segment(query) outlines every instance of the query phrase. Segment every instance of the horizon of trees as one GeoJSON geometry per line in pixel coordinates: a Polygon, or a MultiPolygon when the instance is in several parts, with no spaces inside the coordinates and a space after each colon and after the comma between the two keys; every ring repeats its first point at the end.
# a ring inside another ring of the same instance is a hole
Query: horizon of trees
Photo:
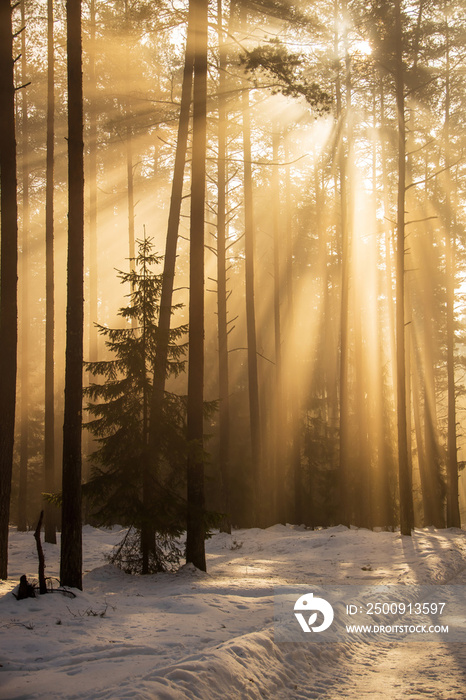
{"type": "MultiPolygon", "coordinates": [[[[135,260],[135,242],[146,228],[158,254],[165,254],[148,442],[154,464],[159,458],[157,419],[164,391],[187,396],[190,477],[179,493],[191,503],[196,533],[189,560],[205,568],[199,545],[206,527],[203,510],[221,514],[220,526],[269,526],[276,522],[394,528],[408,535],[414,526],[460,527],[458,477],[463,467],[464,379],[465,169],[464,140],[466,33],[463,3],[432,0],[387,3],[340,0],[288,4],[278,0],[193,2],[173,5],[143,0],[83,1],[80,5],[83,48],[84,182],[84,361],[91,363],[110,359],[97,327],[114,328],[124,299],[114,272],[135,260]],[[190,372],[169,378],[164,343],[171,328],[189,323],[190,372]],[[204,401],[218,401],[218,411],[207,417],[204,401]],[[197,26],[190,13],[204,18],[197,26]]],[[[66,3],[24,0],[12,11],[14,81],[18,178],[18,381],[11,520],[21,527],[33,526],[43,505],[42,492],[60,492],[64,400],[67,191],[75,183],[76,168],[68,173],[66,3]]],[[[2,197],[2,303],[12,299],[3,270],[12,247],[4,218],[9,208],[2,197]]],[[[1,514],[5,515],[9,477],[2,432],[1,514]]],[[[83,481],[89,478],[89,456],[96,448],[91,434],[83,430],[83,481]]],[[[53,540],[57,515],[48,504],[45,522],[54,522],[46,537],[53,540]]],[[[13,406],[11,397],[2,409],[1,422],[13,406]]],[[[7,192],[6,167],[2,167],[2,195],[7,192]]],[[[12,138],[3,130],[4,153],[12,138]]],[[[93,514],[84,502],[85,518],[93,514]]]]}

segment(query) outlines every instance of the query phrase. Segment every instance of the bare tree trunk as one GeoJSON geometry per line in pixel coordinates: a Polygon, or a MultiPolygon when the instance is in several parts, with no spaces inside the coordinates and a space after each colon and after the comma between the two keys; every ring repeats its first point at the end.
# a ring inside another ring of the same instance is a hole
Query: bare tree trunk
{"type": "Polygon", "coordinates": [[[243,140],[244,162],[244,206],[245,228],[245,255],[246,301],[247,345],[249,403],[252,463],[252,477],[253,491],[252,496],[253,518],[256,525],[261,522],[261,509],[259,505],[262,464],[261,428],[260,417],[258,380],[257,347],[254,289],[255,267],[253,199],[253,191],[251,153],[251,135],[249,97],[247,86],[242,92],[243,140]]]}
{"type": "MultiPolygon", "coordinates": [[[[126,157],[127,183],[128,223],[128,231],[130,270],[134,270],[135,246],[135,222],[134,191],[133,162],[132,125],[131,105],[129,93],[130,89],[129,78],[127,72],[125,83],[125,93],[124,106],[126,157]]],[[[125,0],[125,23],[128,39],[129,42],[129,13],[128,0],[125,0]]],[[[125,58],[127,71],[130,71],[130,66],[131,58],[128,44],[125,42],[125,58]]]]}
{"type": "MultiPolygon", "coordinates": [[[[95,0],[90,0],[89,7],[89,42],[87,80],[88,102],[88,140],[87,146],[88,188],[88,228],[86,260],[88,286],[85,290],[85,296],[88,301],[88,321],[87,325],[88,339],[88,360],[95,363],[98,358],[98,332],[96,324],[98,323],[98,267],[97,240],[97,106],[96,102],[97,94],[96,65],[96,13],[95,0]]],[[[83,434],[83,481],[87,481],[90,474],[90,464],[88,457],[93,451],[93,438],[90,431],[86,429],[83,434]]],[[[87,385],[90,377],[85,372],[83,382],[87,385]]],[[[88,502],[85,500],[85,514],[86,518],[88,502]]],[[[85,421],[91,419],[87,413],[85,421]]]]}
{"type": "Polygon", "coordinates": [[[395,0],[396,66],[396,100],[398,120],[398,181],[397,226],[396,281],[396,339],[397,361],[397,419],[398,441],[399,479],[400,511],[400,522],[401,534],[410,536],[414,525],[414,519],[412,493],[412,480],[409,466],[406,403],[405,321],[405,210],[406,168],[406,136],[404,90],[404,77],[401,8],[401,0],[395,0]]]}
{"type": "Polygon", "coordinates": [[[69,180],[68,243],[67,314],[66,341],[65,404],[63,435],[62,527],[60,575],[61,585],[82,589],[82,544],[81,485],[82,458],[81,454],[83,359],[83,233],[84,229],[83,118],[81,9],[81,0],[67,0],[68,107],[68,174],[69,180]]]}
{"type": "Polygon", "coordinates": [[[171,197],[167,229],[158,329],[158,336],[153,373],[153,387],[150,402],[149,427],[149,441],[151,457],[156,469],[160,451],[160,427],[162,423],[168,355],[173,292],[175,274],[178,233],[182,198],[192,92],[194,53],[193,3],[190,2],[180,110],[171,197]]]}
{"type": "Polygon", "coordinates": [[[218,321],[219,395],[219,458],[222,500],[225,513],[221,526],[221,531],[231,533],[230,512],[230,421],[228,343],[227,288],[227,229],[226,218],[227,194],[226,190],[227,174],[226,158],[227,148],[227,116],[226,93],[226,75],[227,61],[222,24],[223,20],[222,0],[218,0],[217,7],[219,54],[218,135],[218,167],[217,186],[218,192],[217,213],[217,299],[218,321]]]}
{"type": "MultiPolygon", "coordinates": [[[[290,506],[290,521],[299,524],[303,523],[304,511],[303,484],[303,473],[301,461],[301,441],[300,418],[301,395],[299,378],[297,372],[292,374],[290,381],[291,390],[288,396],[288,405],[289,413],[288,418],[290,427],[291,443],[289,451],[292,473],[292,494],[290,506]]],[[[285,159],[287,163],[285,171],[285,209],[287,213],[286,220],[286,252],[285,273],[287,297],[287,326],[289,330],[294,328],[295,320],[294,288],[293,281],[293,239],[292,210],[289,157],[287,141],[285,137],[285,159]]]]}
{"type": "MultiPolygon", "coordinates": [[[[434,360],[432,356],[432,340],[434,332],[431,315],[434,302],[431,286],[428,281],[424,290],[424,380],[423,384],[424,392],[424,428],[425,434],[424,447],[425,467],[427,474],[427,484],[428,490],[427,495],[428,509],[425,513],[426,518],[425,525],[433,525],[438,528],[445,528],[444,507],[445,487],[441,471],[441,462],[436,403],[435,391],[434,360]]],[[[433,248],[433,242],[426,236],[425,246],[431,252],[433,248]]]]}
{"type": "Polygon", "coordinates": [[[15,419],[17,353],[17,278],[18,250],[16,155],[14,95],[15,97],[11,7],[10,0],[0,0],[0,163],[1,253],[0,288],[0,438],[0,579],[7,579],[8,549],[8,536],[15,419]]]}
{"type": "Polygon", "coordinates": [[[280,305],[281,301],[281,255],[280,244],[282,232],[281,228],[280,185],[279,161],[280,129],[278,122],[273,128],[272,137],[273,158],[272,173],[273,222],[273,272],[274,286],[273,293],[274,327],[275,373],[274,408],[274,421],[275,425],[274,436],[275,443],[274,447],[273,502],[274,511],[273,518],[274,522],[286,523],[286,492],[283,485],[286,481],[285,472],[285,451],[284,446],[286,433],[284,424],[285,418],[285,412],[283,404],[284,396],[282,380],[281,325],[280,305]]]}
{"type": "Polygon", "coordinates": [[[128,222],[128,248],[130,263],[130,269],[134,270],[135,246],[135,219],[134,196],[133,158],[132,145],[132,129],[130,121],[130,112],[129,101],[128,98],[125,102],[126,140],[126,159],[127,181],[128,222]]]}
{"type": "Polygon", "coordinates": [[[425,456],[425,450],[421,419],[421,408],[422,400],[420,383],[421,365],[413,335],[411,332],[410,339],[412,354],[416,361],[412,374],[413,396],[413,406],[414,424],[416,443],[416,448],[421,488],[423,515],[423,525],[427,524],[429,520],[429,506],[428,491],[429,493],[425,456]]]}
{"type": "MultiPolygon", "coordinates": [[[[376,464],[374,477],[373,508],[373,526],[386,527],[393,524],[393,506],[390,487],[391,477],[390,441],[386,415],[388,410],[386,394],[386,389],[383,369],[390,357],[390,351],[385,351],[383,333],[384,321],[383,304],[377,301],[379,308],[377,334],[377,352],[379,369],[377,378],[375,406],[376,418],[376,464]]],[[[391,292],[391,286],[387,279],[387,271],[383,273],[382,246],[377,243],[377,264],[379,269],[377,275],[377,300],[386,299],[388,317],[391,292]]],[[[379,207],[378,151],[380,146],[374,138],[372,154],[372,186],[374,211],[379,207]]],[[[380,126],[383,125],[384,118],[383,99],[381,99],[380,112],[378,112],[378,100],[379,96],[376,71],[374,71],[373,96],[373,128],[375,133],[378,128],[380,118],[380,126]]],[[[385,193],[385,189],[382,184],[381,190],[385,193]]],[[[381,158],[383,163],[383,154],[381,158]]],[[[383,234],[385,239],[385,230],[383,234]]]]}
{"type": "MultiPolygon", "coordinates": [[[[391,399],[396,400],[396,335],[395,302],[393,291],[393,275],[395,264],[394,233],[389,222],[385,218],[383,226],[385,256],[384,254],[385,271],[384,287],[387,300],[387,319],[389,334],[389,341],[387,350],[389,365],[392,369],[389,387],[384,388],[383,374],[381,378],[381,384],[384,405],[382,409],[387,416],[391,410],[391,399]]],[[[396,450],[391,450],[391,436],[387,418],[383,417],[384,448],[385,456],[384,463],[388,472],[383,476],[387,487],[386,491],[388,502],[387,512],[388,520],[385,524],[393,528],[398,521],[397,488],[390,489],[391,484],[396,478],[397,467],[395,454],[396,450]]],[[[381,136],[382,203],[385,211],[389,211],[388,181],[387,162],[388,161],[386,140],[381,136]]],[[[378,98],[380,102],[380,119],[381,129],[386,129],[385,96],[383,81],[379,70],[379,82],[378,98]]]]}
{"type": "Polygon", "coordinates": [[[142,574],[149,574],[150,554],[154,549],[154,542],[155,534],[149,517],[149,513],[152,500],[148,445],[148,398],[147,385],[146,352],[147,323],[146,314],[146,294],[147,264],[144,258],[143,271],[143,298],[142,302],[143,308],[142,339],[143,375],[143,401],[142,434],[143,451],[142,456],[142,498],[144,518],[141,529],[140,538],[142,561],[142,574]]]}
{"type": "MultiPolygon", "coordinates": [[[[21,354],[20,435],[20,460],[18,506],[18,531],[27,531],[28,466],[29,430],[29,364],[29,327],[30,323],[29,306],[29,240],[30,230],[29,187],[29,159],[28,108],[27,89],[23,89],[21,93],[22,157],[21,177],[22,181],[22,210],[21,283],[21,354]]],[[[21,76],[22,86],[27,84],[26,31],[21,32],[21,76]]],[[[21,26],[26,27],[25,0],[21,0],[21,26]]]]}
{"type": "MultiPolygon", "coordinates": [[[[47,118],[46,193],[45,226],[46,266],[46,296],[45,399],[44,436],[44,485],[46,493],[53,493],[55,489],[55,416],[54,369],[54,191],[54,111],[55,107],[54,84],[54,25],[53,0],[48,0],[47,7],[47,118]]],[[[44,518],[45,542],[56,544],[56,536],[57,512],[55,507],[46,501],[44,518]]]]}
{"type": "Polygon", "coordinates": [[[95,57],[96,53],[96,21],[95,0],[90,0],[90,39],[89,62],[89,90],[90,94],[89,115],[89,150],[88,154],[89,162],[89,361],[94,362],[98,360],[98,333],[96,325],[98,321],[98,267],[97,244],[97,118],[96,103],[97,87],[95,57]]]}
{"type": "MultiPolygon", "coordinates": [[[[417,452],[421,487],[423,512],[423,526],[433,525],[437,527],[442,527],[442,511],[439,507],[441,500],[442,489],[439,489],[438,476],[438,457],[436,439],[431,411],[432,389],[427,389],[430,383],[429,374],[432,374],[432,369],[429,365],[431,361],[427,346],[431,340],[431,336],[425,336],[425,341],[423,345],[425,352],[424,360],[425,366],[423,367],[419,345],[412,338],[411,345],[416,361],[416,365],[412,373],[414,398],[413,402],[417,452]],[[422,427],[420,406],[424,406],[424,424],[422,427]]],[[[427,302],[425,310],[428,314],[429,302],[427,302]]],[[[424,332],[426,324],[424,321],[424,332]]]]}
{"type": "Polygon", "coordinates": [[[446,230],[447,282],[447,365],[448,387],[448,420],[447,465],[447,527],[461,528],[461,523],[459,507],[458,482],[457,442],[456,425],[456,390],[454,366],[454,355],[455,341],[454,318],[455,278],[455,253],[454,226],[446,230]]]}
{"type": "MultiPolygon", "coordinates": [[[[349,526],[351,520],[349,460],[349,396],[348,375],[349,353],[349,296],[350,242],[348,208],[348,202],[345,147],[341,137],[339,147],[340,208],[341,220],[340,226],[341,240],[341,300],[340,337],[340,374],[339,378],[340,398],[340,436],[339,493],[341,520],[342,524],[349,526]]],[[[344,120],[342,102],[340,70],[338,68],[336,84],[337,118],[340,124],[341,135],[344,129],[343,124],[344,120]]],[[[346,60],[347,113],[350,107],[349,74],[348,54],[346,60]]],[[[338,34],[335,28],[335,51],[338,56],[338,34]]],[[[340,0],[336,0],[335,7],[335,19],[337,19],[340,0]]],[[[346,0],[341,0],[342,11],[346,11],[346,0]]]]}
{"type": "Polygon", "coordinates": [[[187,470],[187,525],[186,560],[202,570],[206,570],[205,552],[204,491],[203,416],[204,354],[204,229],[205,207],[206,154],[207,100],[207,52],[208,0],[190,0],[194,13],[195,46],[193,96],[193,150],[191,198],[190,249],[189,329],[189,360],[187,418],[188,457],[187,470]]]}
{"type": "Polygon", "coordinates": [[[355,524],[361,527],[372,528],[373,524],[373,502],[374,496],[373,481],[371,469],[371,460],[370,439],[369,435],[370,423],[367,404],[371,389],[366,383],[367,371],[363,363],[363,349],[361,340],[363,334],[361,312],[359,308],[355,313],[355,334],[356,338],[355,345],[355,413],[358,419],[357,440],[355,444],[358,461],[357,468],[353,477],[356,485],[355,492],[356,497],[354,502],[355,524]]]}
{"type": "Polygon", "coordinates": [[[458,473],[456,419],[455,351],[455,315],[454,311],[456,263],[455,259],[456,239],[456,222],[452,216],[451,195],[452,180],[450,171],[451,165],[449,153],[450,127],[450,83],[451,79],[450,52],[450,40],[447,11],[445,11],[446,33],[446,76],[445,99],[445,165],[447,177],[445,235],[446,261],[447,352],[448,407],[447,466],[447,527],[461,527],[458,491],[458,473]]]}
{"type": "MultiPolygon", "coordinates": [[[[396,399],[396,331],[395,308],[395,301],[393,293],[393,277],[395,265],[395,252],[394,231],[389,221],[385,218],[383,223],[385,256],[385,280],[387,299],[387,319],[389,334],[389,345],[388,349],[390,366],[393,368],[392,373],[392,380],[391,387],[393,395],[396,399]]],[[[382,196],[382,200],[384,211],[389,211],[390,206],[389,197],[388,161],[387,144],[382,134],[380,139],[381,143],[382,196]]],[[[387,129],[386,119],[385,100],[385,94],[383,80],[380,73],[379,86],[380,116],[381,130],[387,129]]]]}

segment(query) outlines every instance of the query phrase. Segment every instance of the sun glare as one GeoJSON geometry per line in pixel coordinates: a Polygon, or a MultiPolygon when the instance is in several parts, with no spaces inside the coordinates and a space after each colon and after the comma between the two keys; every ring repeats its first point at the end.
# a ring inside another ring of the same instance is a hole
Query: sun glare
{"type": "Polygon", "coordinates": [[[368,40],[361,40],[353,43],[353,52],[362,56],[367,57],[371,56],[372,52],[372,48],[368,40]]]}

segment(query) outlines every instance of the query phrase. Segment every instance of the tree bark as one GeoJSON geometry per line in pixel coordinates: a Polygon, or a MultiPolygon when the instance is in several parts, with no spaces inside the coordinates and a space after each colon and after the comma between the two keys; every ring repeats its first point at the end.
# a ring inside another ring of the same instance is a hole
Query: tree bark
{"type": "Polygon", "coordinates": [[[421,488],[422,503],[423,511],[423,525],[426,525],[429,519],[428,516],[429,508],[427,475],[425,459],[425,453],[424,440],[421,421],[421,409],[422,401],[420,381],[421,366],[418,349],[415,345],[413,332],[410,338],[410,342],[413,359],[415,360],[412,375],[413,399],[413,411],[417,458],[421,488]]]}
{"type": "MultiPolygon", "coordinates": [[[[429,505],[425,512],[425,525],[433,525],[438,528],[445,528],[445,486],[442,475],[437,413],[435,390],[434,361],[432,354],[432,339],[435,335],[431,316],[434,302],[431,286],[428,281],[425,286],[423,298],[424,306],[424,377],[423,385],[424,395],[424,455],[427,480],[427,498],[422,500],[429,505]]],[[[433,242],[426,231],[425,238],[425,246],[430,254],[433,249],[433,242]]]]}
{"type": "Polygon", "coordinates": [[[245,229],[245,277],[246,299],[247,347],[249,404],[252,464],[252,500],[254,525],[262,524],[262,509],[260,505],[260,487],[262,467],[262,455],[258,376],[256,323],[255,316],[255,259],[252,168],[250,112],[248,86],[242,90],[243,141],[244,163],[244,207],[245,229]]]}
{"type": "Polygon", "coordinates": [[[395,0],[395,64],[396,98],[398,130],[398,186],[397,209],[396,291],[396,345],[397,367],[397,420],[399,475],[400,521],[401,534],[410,536],[414,525],[414,519],[412,493],[412,480],[409,466],[406,405],[405,325],[405,204],[406,176],[406,135],[404,85],[403,42],[401,12],[401,0],[395,0]]]}
{"type": "Polygon", "coordinates": [[[17,278],[18,250],[16,155],[15,122],[15,97],[11,6],[9,0],[0,0],[0,193],[1,219],[0,322],[0,472],[0,578],[7,579],[8,549],[8,534],[14,438],[17,356],[17,278]]]}
{"type": "Polygon", "coordinates": [[[227,148],[227,124],[226,81],[227,59],[222,25],[223,21],[222,0],[218,0],[217,9],[219,56],[218,132],[218,165],[217,188],[218,193],[217,210],[217,298],[218,324],[218,365],[219,387],[219,459],[222,501],[222,506],[225,512],[221,525],[221,531],[231,533],[230,512],[230,421],[228,343],[227,288],[227,229],[226,218],[227,194],[226,190],[227,174],[226,156],[227,148]]]}
{"type": "MultiPolygon", "coordinates": [[[[152,499],[152,491],[151,484],[148,447],[148,405],[147,376],[146,354],[147,350],[147,320],[146,316],[147,266],[147,262],[144,258],[143,268],[142,299],[143,316],[142,323],[142,339],[143,379],[142,383],[143,389],[142,434],[143,451],[142,456],[142,501],[144,517],[141,529],[141,534],[140,541],[142,560],[142,575],[149,574],[150,566],[150,554],[154,549],[155,534],[149,516],[152,499]]],[[[131,264],[135,264],[134,260],[131,264]]]]}
{"type": "MultiPolygon", "coordinates": [[[[302,404],[301,389],[298,372],[294,372],[289,380],[290,387],[288,395],[289,423],[290,427],[291,443],[288,454],[291,464],[292,492],[290,506],[290,521],[299,524],[303,523],[304,512],[303,483],[303,471],[301,461],[301,447],[300,408],[302,404]]],[[[287,164],[285,170],[286,251],[285,274],[287,299],[286,310],[288,332],[293,329],[296,321],[293,276],[293,236],[292,213],[291,180],[289,159],[288,141],[285,137],[285,160],[287,164]]]]}
{"type": "Polygon", "coordinates": [[[208,0],[190,0],[194,13],[195,48],[193,94],[193,150],[191,198],[190,245],[189,333],[189,359],[187,417],[188,458],[187,467],[187,526],[186,561],[192,563],[201,570],[206,571],[205,548],[205,521],[203,431],[204,344],[204,228],[205,206],[206,155],[207,97],[207,52],[208,0]]]}
{"type": "Polygon", "coordinates": [[[152,395],[150,405],[149,432],[149,439],[151,458],[156,466],[160,449],[160,436],[159,432],[162,421],[162,417],[167,369],[170,324],[171,320],[173,292],[175,274],[178,236],[183,187],[192,93],[194,50],[193,4],[191,2],[189,11],[186,46],[177,141],[167,230],[161,293],[158,329],[158,338],[154,363],[152,395]]]}
{"type": "MultiPolygon", "coordinates": [[[[48,0],[47,5],[47,125],[46,148],[46,196],[45,219],[46,275],[46,318],[45,341],[45,405],[44,428],[44,485],[46,493],[53,493],[55,489],[55,425],[54,362],[54,184],[54,114],[55,105],[54,84],[54,23],[53,0],[48,0]]],[[[55,507],[46,501],[44,528],[46,542],[56,544],[56,530],[57,512],[55,507]]]]}
{"type": "MultiPolygon", "coordinates": [[[[340,399],[340,427],[339,492],[340,518],[343,525],[349,526],[351,520],[349,458],[349,389],[348,384],[349,340],[348,336],[349,324],[349,290],[350,248],[348,218],[348,202],[345,147],[342,138],[340,138],[339,151],[340,209],[341,261],[340,335],[340,366],[339,377],[340,399]]],[[[344,128],[343,123],[345,119],[343,112],[340,70],[338,67],[336,83],[337,118],[340,123],[340,130],[342,135],[344,128]]],[[[335,29],[335,52],[338,57],[338,33],[335,29]]],[[[339,0],[335,2],[335,20],[338,16],[339,0]]],[[[350,105],[350,93],[347,88],[347,112],[350,105]]],[[[342,10],[346,11],[346,0],[341,2],[342,10]]],[[[346,57],[346,74],[349,70],[348,60],[346,57]]],[[[347,76],[345,87],[349,88],[349,77],[347,76]]]]}
{"type": "Polygon", "coordinates": [[[41,595],[47,593],[47,589],[45,575],[45,559],[41,542],[41,536],[40,536],[43,518],[44,516],[44,511],[41,511],[40,516],[34,535],[36,542],[37,551],[38,555],[38,567],[39,589],[41,595]]]}
{"type": "Polygon", "coordinates": [[[286,524],[286,492],[282,485],[285,480],[285,443],[286,439],[284,398],[282,369],[281,334],[281,316],[280,307],[282,294],[281,271],[281,233],[280,179],[279,164],[280,126],[277,122],[273,127],[272,140],[273,159],[272,172],[273,225],[273,278],[274,282],[273,291],[274,339],[275,370],[274,411],[275,432],[274,439],[275,443],[274,447],[273,502],[274,508],[273,521],[286,524]]]}
{"type": "Polygon", "coordinates": [[[125,60],[127,72],[125,78],[125,89],[124,108],[126,156],[127,185],[128,225],[128,245],[130,270],[134,271],[135,267],[135,218],[134,195],[133,156],[132,131],[132,120],[130,94],[130,84],[129,73],[131,60],[129,46],[129,11],[128,0],[125,0],[125,24],[127,36],[125,44],[125,60]]]}
{"type": "Polygon", "coordinates": [[[67,0],[68,107],[68,175],[69,179],[68,210],[68,254],[65,401],[63,436],[62,528],[60,577],[61,585],[82,589],[82,544],[81,483],[82,458],[81,454],[83,363],[83,234],[84,227],[83,118],[81,8],[81,0],[67,0]]]}
{"type": "Polygon", "coordinates": [[[96,19],[95,0],[90,0],[90,39],[89,62],[89,91],[90,95],[89,114],[89,148],[88,152],[89,164],[89,299],[89,361],[94,362],[98,360],[98,333],[96,325],[98,321],[98,266],[97,243],[97,110],[96,106],[97,86],[95,57],[96,53],[96,19]]]}
{"type": "Polygon", "coordinates": [[[447,380],[448,384],[447,397],[448,426],[447,431],[447,527],[461,528],[461,522],[459,506],[456,419],[455,351],[455,314],[454,310],[456,261],[455,260],[456,238],[456,222],[452,216],[451,195],[452,180],[450,171],[451,165],[449,153],[450,131],[450,104],[451,100],[450,89],[451,76],[450,53],[450,35],[447,12],[445,10],[446,36],[446,66],[444,144],[445,150],[445,163],[447,183],[446,192],[445,242],[446,256],[446,302],[447,324],[447,380]]]}
{"type": "MultiPolygon", "coordinates": [[[[153,385],[148,407],[148,459],[153,473],[157,476],[161,445],[166,378],[168,374],[168,358],[173,294],[175,274],[179,225],[182,200],[191,104],[194,60],[194,48],[193,3],[190,3],[188,15],[187,38],[186,44],[177,141],[166,239],[158,325],[158,335],[153,366],[153,385]]],[[[151,533],[151,543],[153,538],[151,533]]]]}
{"type": "MultiPolygon", "coordinates": [[[[29,430],[29,370],[29,328],[30,324],[29,307],[29,237],[30,220],[29,197],[29,165],[28,100],[27,88],[23,88],[21,92],[21,125],[22,158],[21,168],[22,190],[22,223],[21,266],[21,355],[20,434],[20,457],[18,507],[18,531],[27,531],[28,466],[29,430]]],[[[27,84],[26,31],[21,32],[21,76],[22,86],[27,84]]],[[[21,26],[26,28],[25,0],[21,0],[21,26]]]]}

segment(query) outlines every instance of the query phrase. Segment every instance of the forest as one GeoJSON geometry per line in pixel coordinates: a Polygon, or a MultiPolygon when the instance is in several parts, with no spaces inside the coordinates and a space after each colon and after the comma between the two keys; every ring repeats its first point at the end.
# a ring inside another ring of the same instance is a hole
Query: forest
{"type": "Polygon", "coordinates": [[[464,3],[447,0],[229,0],[110,0],[0,0],[0,165],[1,183],[0,436],[0,578],[7,578],[8,528],[34,529],[44,509],[46,542],[53,543],[61,531],[61,583],[82,588],[82,524],[129,527],[114,559],[126,571],[145,573],[167,570],[184,556],[176,539],[186,531],[186,560],[205,571],[205,540],[212,528],[259,527],[290,523],[312,527],[343,525],[411,534],[415,527],[460,528],[464,501],[465,340],[466,200],[465,112],[466,24],[464,3]]]}

